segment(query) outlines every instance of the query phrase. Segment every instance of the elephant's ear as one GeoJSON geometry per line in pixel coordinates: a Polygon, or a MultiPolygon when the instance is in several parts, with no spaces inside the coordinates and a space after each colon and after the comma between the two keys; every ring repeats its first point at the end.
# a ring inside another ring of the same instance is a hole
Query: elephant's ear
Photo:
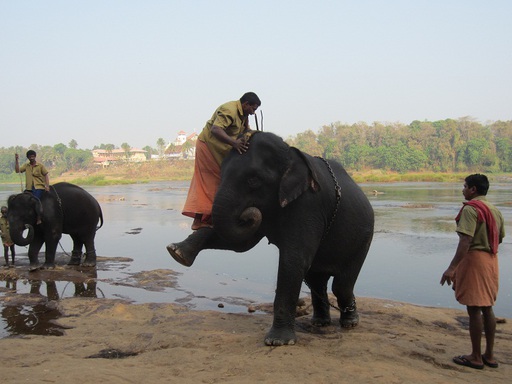
{"type": "Polygon", "coordinates": [[[12,204],[12,202],[16,197],[18,195],[10,195],[7,202],[8,202],[8,205],[12,204]]]}
{"type": "Polygon", "coordinates": [[[297,198],[310,187],[315,192],[320,190],[320,187],[316,173],[309,159],[309,157],[295,147],[290,147],[290,162],[281,179],[279,194],[279,202],[281,207],[284,207],[297,198]]]}

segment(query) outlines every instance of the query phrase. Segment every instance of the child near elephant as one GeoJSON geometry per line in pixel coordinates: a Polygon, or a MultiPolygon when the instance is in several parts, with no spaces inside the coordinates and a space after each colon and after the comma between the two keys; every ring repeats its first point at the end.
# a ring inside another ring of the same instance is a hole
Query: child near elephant
{"type": "Polygon", "coordinates": [[[4,249],[5,265],[8,266],[9,264],[9,260],[8,256],[9,252],[9,247],[11,251],[12,264],[14,267],[15,259],[15,246],[10,236],[9,229],[9,224],[7,218],[7,213],[8,211],[6,206],[1,206],[0,229],[0,233],[4,249]]]}

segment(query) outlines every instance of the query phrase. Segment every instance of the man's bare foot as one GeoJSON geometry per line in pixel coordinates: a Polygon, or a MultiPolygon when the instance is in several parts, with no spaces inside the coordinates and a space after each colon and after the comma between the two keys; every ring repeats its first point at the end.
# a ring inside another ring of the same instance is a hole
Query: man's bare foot
{"type": "Polygon", "coordinates": [[[203,228],[212,228],[214,227],[210,224],[200,221],[196,222],[195,219],[191,227],[192,230],[197,230],[203,228]]]}

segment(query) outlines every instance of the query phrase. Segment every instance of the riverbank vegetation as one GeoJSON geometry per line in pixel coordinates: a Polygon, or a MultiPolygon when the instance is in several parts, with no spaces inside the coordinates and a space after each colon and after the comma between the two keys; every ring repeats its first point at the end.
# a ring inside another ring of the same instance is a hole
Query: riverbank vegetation
{"type": "MultiPolygon", "coordinates": [[[[415,121],[407,125],[399,123],[362,123],[352,124],[334,123],[323,127],[316,133],[310,130],[285,139],[290,144],[312,155],[337,160],[342,163],[357,182],[383,182],[430,181],[434,182],[461,181],[468,173],[479,172],[488,174],[492,178],[508,180],[507,175],[512,172],[512,121],[500,121],[482,124],[469,117],[436,121],[415,121]]],[[[82,185],[100,185],[145,182],[153,180],[189,180],[193,172],[193,160],[163,159],[153,160],[140,163],[129,163],[113,164],[105,169],[94,164],[91,151],[79,149],[76,141],[72,139],[68,146],[61,143],[51,146],[32,145],[28,148],[18,147],[0,148],[0,183],[21,183],[21,178],[14,173],[14,153],[24,154],[29,148],[38,152],[38,160],[50,170],[52,182],[63,180],[82,185]]],[[[148,146],[144,147],[148,154],[161,153],[165,143],[161,138],[156,141],[159,151],[148,146]]],[[[107,147],[115,148],[114,144],[101,144],[97,148],[107,147]]],[[[128,144],[122,143],[123,148],[129,148],[128,144]]]]}

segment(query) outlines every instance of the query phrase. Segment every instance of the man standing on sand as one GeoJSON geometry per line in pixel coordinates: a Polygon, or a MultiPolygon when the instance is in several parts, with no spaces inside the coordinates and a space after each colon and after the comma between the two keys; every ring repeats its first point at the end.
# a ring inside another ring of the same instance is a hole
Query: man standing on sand
{"type": "Polygon", "coordinates": [[[490,185],[486,176],[482,174],[474,174],[466,177],[463,189],[463,194],[466,200],[456,219],[459,242],[454,256],[448,268],[443,274],[440,281],[441,285],[453,283],[453,287],[457,301],[466,306],[469,317],[469,330],[472,348],[471,354],[453,357],[453,361],[457,364],[476,369],[483,369],[485,364],[493,369],[498,367],[493,352],[496,327],[496,321],[492,306],[496,301],[499,283],[498,254],[498,246],[505,236],[503,216],[497,208],[486,200],[486,195],[490,185]],[[486,344],[485,354],[481,354],[481,346],[482,330],[485,334],[486,344]]]}

